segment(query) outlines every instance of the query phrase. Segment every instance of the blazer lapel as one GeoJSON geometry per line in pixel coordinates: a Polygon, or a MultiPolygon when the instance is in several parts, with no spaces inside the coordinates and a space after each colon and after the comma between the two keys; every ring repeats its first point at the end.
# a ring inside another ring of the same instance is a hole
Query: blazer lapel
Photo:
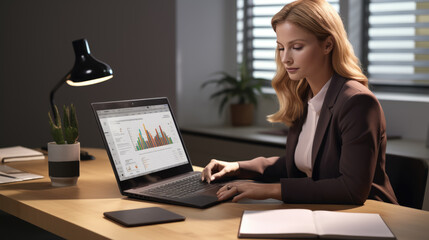
{"type": "Polygon", "coordinates": [[[312,162],[313,167],[317,156],[327,128],[330,122],[332,115],[332,109],[334,105],[338,95],[345,81],[345,79],[336,73],[334,73],[328,90],[325,97],[324,102],[322,106],[315,134],[314,139],[312,150],[312,162]]]}

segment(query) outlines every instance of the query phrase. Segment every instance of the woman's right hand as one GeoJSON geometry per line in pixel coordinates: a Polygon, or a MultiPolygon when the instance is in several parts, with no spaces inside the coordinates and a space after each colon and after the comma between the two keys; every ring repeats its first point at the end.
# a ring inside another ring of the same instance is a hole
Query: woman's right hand
{"type": "Polygon", "coordinates": [[[229,162],[221,161],[214,159],[213,158],[207,166],[206,166],[202,172],[201,176],[201,180],[210,183],[210,182],[223,177],[233,176],[237,176],[239,172],[239,166],[238,162],[229,162]]]}

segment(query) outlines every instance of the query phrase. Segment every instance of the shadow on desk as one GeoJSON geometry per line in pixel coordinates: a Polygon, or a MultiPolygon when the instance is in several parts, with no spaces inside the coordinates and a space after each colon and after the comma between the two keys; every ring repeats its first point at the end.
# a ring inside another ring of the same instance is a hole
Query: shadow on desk
{"type": "MultiPolygon", "coordinates": [[[[295,208],[317,210],[331,210],[334,205],[326,204],[301,204],[297,208],[295,204],[286,204],[279,200],[274,199],[258,200],[247,199],[243,199],[236,203],[236,204],[245,206],[248,205],[252,205],[252,209],[254,206],[261,205],[265,205],[269,204],[275,207],[280,208],[284,208],[291,209],[295,208]]],[[[353,209],[361,206],[353,205],[335,205],[336,211],[340,211],[353,209]]]]}
{"type": "Polygon", "coordinates": [[[2,211],[0,211],[0,225],[2,230],[1,233],[2,239],[21,239],[44,240],[49,239],[52,240],[59,240],[64,239],[40,228],[23,220],[20,219],[2,211]]]}
{"type": "MultiPolygon", "coordinates": [[[[248,199],[242,200],[237,203],[233,203],[230,201],[205,209],[192,208],[183,206],[156,203],[130,198],[124,198],[124,200],[132,201],[134,203],[142,202],[142,207],[148,207],[157,206],[187,217],[187,221],[216,221],[220,220],[233,219],[242,214],[244,210],[267,210],[282,209],[301,208],[313,210],[323,210],[348,211],[362,206],[350,205],[341,205],[319,204],[301,204],[297,206],[296,204],[285,204],[281,201],[271,199],[267,200],[252,200],[248,199]],[[225,209],[229,209],[226,212],[225,209]]],[[[124,210],[122,209],[109,209],[109,211],[120,210],[124,210]]],[[[135,209],[135,204],[131,204],[135,209]]]]}

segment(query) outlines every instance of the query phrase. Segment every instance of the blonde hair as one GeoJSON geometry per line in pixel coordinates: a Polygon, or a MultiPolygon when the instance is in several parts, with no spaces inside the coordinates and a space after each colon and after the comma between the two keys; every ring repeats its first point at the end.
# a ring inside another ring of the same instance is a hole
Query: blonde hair
{"type": "MultiPolygon", "coordinates": [[[[284,6],[278,13],[273,16],[271,23],[273,30],[276,31],[277,25],[287,21],[296,25],[314,34],[319,41],[323,41],[330,36],[332,36],[334,45],[330,54],[331,58],[332,66],[335,72],[348,79],[352,79],[358,81],[368,87],[368,81],[366,77],[362,72],[358,58],[354,54],[352,46],[348,40],[343,24],[340,17],[334,8],[324,0],[298,0],[284,6]]],[[[309,94],[310,88],[305,78],[298,81],[291,80],[281,60],[280,53],[276,49],[276,59],[277,71],[272,81],[272,87],[275,89],[279,103],[279,110],[275,113],[268,116],[268,121],[273,122],[281,122],[291,127],[298,118],[302,116],[304,109],[304,101],[309,94]]]]}

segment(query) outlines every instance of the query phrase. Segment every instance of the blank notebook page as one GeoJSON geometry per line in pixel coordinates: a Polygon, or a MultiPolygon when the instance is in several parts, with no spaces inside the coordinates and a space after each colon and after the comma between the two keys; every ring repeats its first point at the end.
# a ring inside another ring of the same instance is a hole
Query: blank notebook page
{"type": "Polygon", "coordinates": [[[240,233],[243,234],[262,235],[263,236],[268,234],[269,236],[281,235],[309,237],[317,236],[316,229],[313,220],[313,214],[311,210],[296,209],[298,210],[290,209],[287,210],[279,209],[278,210],[256,211],[250,211],[246,210],[243,215],[240,229],[240,233]]]}
{"type": "Polygon", "coordinates": [[[396,239],[395,237],[382,219],[379,214],[361,213],[349,213],[339,212],[319,211],[315,211],[314,215],[316,226],[320,236],[333,236],[331,237],[340,236],[352,236],[366,238],[396,239]]]}

